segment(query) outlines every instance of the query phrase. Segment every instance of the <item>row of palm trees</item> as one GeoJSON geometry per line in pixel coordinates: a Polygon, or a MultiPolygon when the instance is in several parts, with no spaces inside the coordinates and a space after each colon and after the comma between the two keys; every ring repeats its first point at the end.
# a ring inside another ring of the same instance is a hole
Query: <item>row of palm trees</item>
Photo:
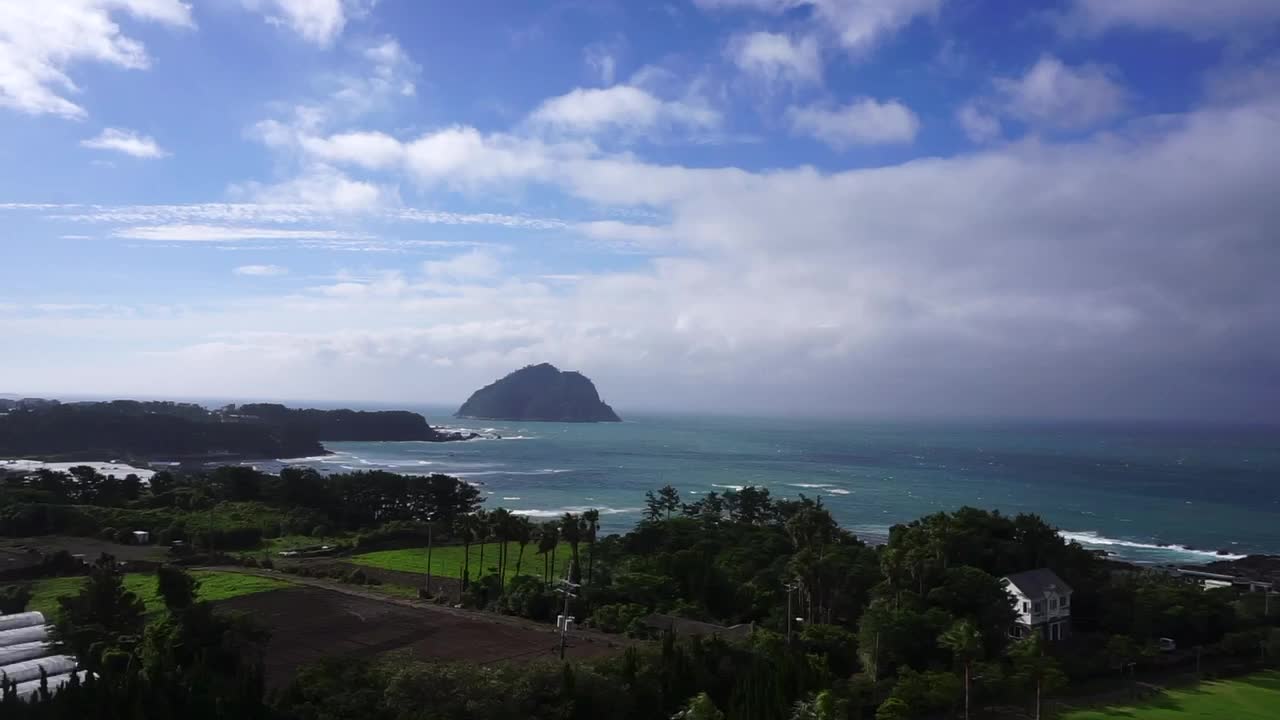
{"type": "MultiPolygon", "coordinates": [[[[557,567],[556,554],[562,541],[570,546],[570,582],[581,583],[580,545],[585,541],[589,548],[588,556],[587,581],[591,582],[594,577],[594,547],[598,535],[600,512],[592,508],[579,514],[565,512],[561,517],[541,523],[536,523],[526,516],[515,514],[504,508],[498,508],[491,511],[480,510],[457,517],[450,532],[464,547],[463,588],[467,587],[471,578],[470,567],[471,545],[479,544],[480,575],[486,571],[485,556],[487,545],[491,542],[497,543],[497,564],[495,568],[501,590],[505,589],[505,581],[510,569],[509,559],[510,543],[516,543],[517,550],[513,575],[521,575],[524,557],[528,545],[536,543],[536,552],[543,556],[543,583],[551,583],[557,567]]],[[[429,540],[428,547],[428,587],[430,586],[431,544],[429,540]]]]}

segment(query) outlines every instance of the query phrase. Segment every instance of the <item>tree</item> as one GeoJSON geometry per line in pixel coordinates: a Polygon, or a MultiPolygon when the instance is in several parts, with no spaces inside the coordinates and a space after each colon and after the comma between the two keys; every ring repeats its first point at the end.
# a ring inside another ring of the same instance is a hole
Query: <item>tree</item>
{"type": "Polygon", "coordinates": [[[492,533],[492,526],[489,512],[482,510],[477,510],[472,515],[476,520],[475,528],[476,538],[480,543],[478,578],[485,575],[484,557],[486,544],[492,533]]]}
{"type": "Polygon", "coordinates": [[[470,579],[469,566],[470,553],[469,548],[475,538],[478,521],[474,513],[457,516],[454,533],[463,544],[464,548],[464,565],[462,581],[462,588],[466,589],[470,579]]]}
{"type": "Polygon", "coordinates": [[[513,515],[506,508],[497,508],[490,513],[490,522],[494,536],[498,543],[498,567],[499,591],[501,592],[505,584],[507,553],[507,546],[512,530],[512,521],[513,515]]]}
{"type": "Polygon", "coordinates": [[[570,583],[580,583],[579,547],[583,533],[583,524],[580,516],[570,513],[565,513],[560,519],[560,535],[563,540],[569,543],[571,551],[571,562],[569,576],[570,583]]]}
{"type": "Polygon", "coordinates": [[[831,690],[824,690],[808,701],[798,701],[794,706],[791,720],[839,720],[848,716],[848,701],[838,698],[831,690]]]}
{"type": "Polygon", "coordinates": [[[533,539],[535,531],[535,527],[531,520],[523,516],[515,516],[513,523],[513,538],[518,544],[518,552],[515,575],[520,576],[522,564],[522,560],[526,547],[533,539]]]}
{"type": "Polygon", "coordinates": [[[1035,633],[1017,643],[1010,649],[1010,656],[1014,663],[1015,678],[1027,686],[1035,688],[1035,719],[1040,720],[1042,697],[1053,692],[1064,684],[1066,679],[1055,660],[1046,653],[1045,642],[1041,634],[1035,633]]]}
{"type": "Polygon", "coordinates": [[[125,643],[142,630],[145,609],[142,601],[124,587],[122,574],[117,570],[113,556],[103,554],[91,569],[86,583],[76,595],[60,598],[54,636],[92,669],[98,662],[102,652],[90,653],[96,645],[100,651],[125,643]]]}
{"type": "Polygon", "coordinates": [[[32,596],[30,585],[15,585],[0,589],[0,615],[13,614],[24,612],[32,596]]]}
{"type": "Polygon", "coordinates": [[[597,538],[599,524],[600,514],[599,510],[593,508],[583,512],[582,519],[586,526],[586,540],[588,544],[589,555],[588,560],[588,584],[593,581],[593,573],[595,553],[595,545],[597,538]]]}
{"type": "Polygon", "coordinates": [[[904,701],[896,697],[890,697],[883,702],[878,708],[875,715],[875,720],[911,720],[911,709],[904,701]]]}
{"type": "Polygon", "coordinates": [[[964,698],[964,718],[968,720],[970,709],[970,694],[971,672],[972,663],[981,657],[982,649],[981,635],[971,621],[963,618],[951,625],[939,638],[939,645],[951,651],[956,662],[963,666],[964,698]]]}
{"type": "Polygon", "coordinates": [[[659,491],[658,496],[665,519],[670,519],[672,513],[680,508],[680,496],[678,490],[669,484],[663,486],[659,491]]]}
{"type": "Polygon", "coordinates": [[[672,720],[724,720],[725,716],[705,692],[700,692],[687,703],[684,708],[672,716],[672,720]]]}
{"type": "Polygon", "coordinates": [[[176,566],[168,565],[162,565],[157,570],[157,592],[163,598],[166,608],[171,612],[178,612],[191,606],[195,601],[198,586],[198,582],[189,574],[176,566]]]}
{"type": "Polygon", "coordinates": [[[543,581],[545,585],[550,582],[550,578],[555,566],[555,553],[559,543],[559,524],[555,521],[548,521],[541,524],[539,535],[538,553],[543,555],[544,565],[543,581]]]}

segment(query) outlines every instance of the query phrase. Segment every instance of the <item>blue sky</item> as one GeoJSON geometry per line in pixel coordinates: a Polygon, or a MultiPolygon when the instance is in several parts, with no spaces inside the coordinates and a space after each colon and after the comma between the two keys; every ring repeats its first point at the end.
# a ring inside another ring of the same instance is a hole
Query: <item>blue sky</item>
{"type": "Polygon", "coordinates": [[[866,414],[1280,419],[1280,293],[1275,188],[1280,187],[1280,4],[1270,0],[1068,0],[1025,4],[974,0],[681,0],[672,2],[454,3],[399,0],[0,0],[0,328],[9,350],[0,357],[0,393],[219,396],[419,403],[461,401],[473,388],[525,363],[548,361],[587,372],[617,407],[866,414]]]}

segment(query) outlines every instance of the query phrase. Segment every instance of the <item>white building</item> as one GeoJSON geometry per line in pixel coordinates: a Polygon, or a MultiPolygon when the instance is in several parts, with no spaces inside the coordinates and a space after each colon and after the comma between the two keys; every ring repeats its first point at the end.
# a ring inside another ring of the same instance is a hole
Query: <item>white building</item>
{"type": "Polygon", "coordinates": [[[1017,618],[1010,634],[1017,638],[1027,637],[1033,632],[1040,632],[1047,641],[1060,640],[1069,634],[1070,624],[1072,588],[1068,585],[1051,570],[1042,568],[1015,574],[1002,578],[1008,592],[1014,599],[1017,618]]]}

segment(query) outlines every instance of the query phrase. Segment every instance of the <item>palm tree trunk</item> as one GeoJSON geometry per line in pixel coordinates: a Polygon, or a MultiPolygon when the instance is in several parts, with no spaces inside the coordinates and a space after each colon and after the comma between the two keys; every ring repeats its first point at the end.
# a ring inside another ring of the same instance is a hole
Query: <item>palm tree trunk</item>
{"type": "Polygon", "coordinates": [[[548,577],[548,584],[550,581],[551,576],[555,574],[556,570],[556,552],[558,548],[558,542],[557,547],[552,549],[551,553],[550,570],[548,577]]]}
{"type": "Polygon", "coordinates": [[[428,527],[427,569],[426,576],[426,591],[429,596],[431,593],[432,569],[432,558],[433,538],[430,526],[428,527]]]}
{"type": "Polygon", "coordinates": [[[462,582],[462,586],[464,589],[468,586],[470,577],[469,570],[469,559],[470,555],[469,550],[470,546],[470,542],[464,542],[464,566],[462,582]]]}
{"type": "Polygon", "coordinates": [[[588,582],[589,584],[593,582],[594,551],[595,540],[593,539],[589,544],[588,553],[589,551],[588,562],[588,582]]]}
{"type": "Polygon", "coordinates": [[[479,577],[483,578],[485,572],[484,559],[486,542],[483,538],[480,543],[479,566],[479,577]]]}
{"type": "Polygon", "coordinates": [[[1036,691],[1035,720],[1040,720],[1041,716],[1041,682],[1037,680],[1036,691]]]}
{"type": "Polygon", "coordinates": [[[965,699],[965,712],[964,714],[965,720],[969,720],[970,704],[970,666],[967,661],[964,666],[965,699]]]}
{"type": "Polygon", "coordinates": [[[521,570],[523,553],[525,549],[525,546],[522,542],[519,546],[517,559],[516,570],[515,574],[519,577],[521,570]]]}

